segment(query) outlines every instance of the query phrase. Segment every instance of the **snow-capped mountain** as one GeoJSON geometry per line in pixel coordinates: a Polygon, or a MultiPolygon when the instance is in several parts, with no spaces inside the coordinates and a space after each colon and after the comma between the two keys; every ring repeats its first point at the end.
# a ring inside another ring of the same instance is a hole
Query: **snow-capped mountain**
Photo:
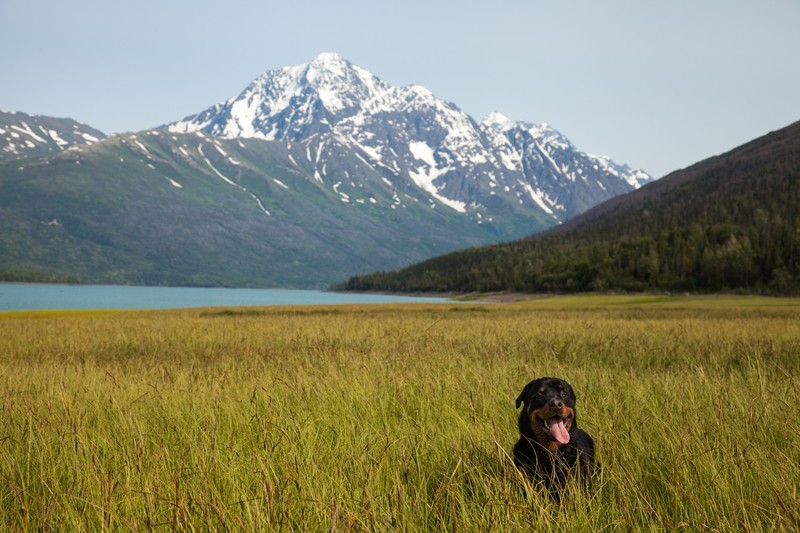
{"type": "Polygon", "coordinates": [[[93,128],[70,119],[63,119],[44,116],[36,116],[18,112],[10,112],[0,111],[0,161],[5,161],[52,155],[75,145],[89,145],[97,142],[106,137],[103,133],[93,128]]]}
{"type": "Polygon", "coordinates": [[[265,72],[233,98],[183,120],[158,128],[110,137],[71,120],[5,113],[0,118],[0,271],[66,276],[88,283],[323,288],[354,275],[393,270],[455,250],[519,239],[553,226],[599,202],[639,186],[650,178],[644,173],[577,150],[564,136],[548,126],[514,122],[496,113],[480,122],[421,86],[394,87],[334,54],[322,54],[306,65],[265,72]]]}
{"type": "Polygon", "coordinates": [[[199,132],[221,138],[254,138],[302,145],[318,182],[348,196],[347,188],[356,191],[366,186],[363,180],[380,177],[381,187],[389,189],[401,205],[407,197],[437,205],[489,222],[504,214],[529,215],[541,226],[560,222],[605,200],[638,187],[652,179],[644,172],[577,150],[562,134],[548,126],[514,122],[496,113],[480,123],[452,104],[436,97],[428,90],[419,86],[398,87],[387,84],[369,72],[334,54],[321,54],[307,64],[264,72],[238,95],[205,111],[166,126],[173,133],[199,132]],[[358,172],[358,167],[369,166],[372,177],[358,172]]]}

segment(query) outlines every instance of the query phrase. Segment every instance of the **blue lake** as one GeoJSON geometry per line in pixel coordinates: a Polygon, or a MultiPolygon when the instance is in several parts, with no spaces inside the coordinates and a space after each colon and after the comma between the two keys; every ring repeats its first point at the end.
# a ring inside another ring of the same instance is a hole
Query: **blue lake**
{"type": "Polygon", "coordinates": [[[123,309],[160,309],[223,306],[327,305],[376,303],[447,302],[445,298],[410,297],[373,294],[340,293],[310,290],[202,288],[180,287],[156,287],[79,285],[0,284],[0,311],[31,310],[123,309]]]}

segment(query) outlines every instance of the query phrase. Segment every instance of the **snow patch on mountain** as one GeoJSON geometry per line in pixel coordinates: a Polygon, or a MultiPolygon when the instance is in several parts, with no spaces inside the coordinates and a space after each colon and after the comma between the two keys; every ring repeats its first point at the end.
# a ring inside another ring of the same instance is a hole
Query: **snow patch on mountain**
{"type": "Polygon", "coordinates": [[[435,199],[457,211],[462,213],[466,213],[466,206],[464,202],[448,198],[441,194],[439,189],[434,185],[434,181],[448,172],[450,168],[439,169],[436,162],[433,149],[424,142],[413,142],[409,144],[409,149],[415,158],[423,164],[415,169],[409,171],[409,175],[416,185],[421,189],[427,192],[435,199]]]}

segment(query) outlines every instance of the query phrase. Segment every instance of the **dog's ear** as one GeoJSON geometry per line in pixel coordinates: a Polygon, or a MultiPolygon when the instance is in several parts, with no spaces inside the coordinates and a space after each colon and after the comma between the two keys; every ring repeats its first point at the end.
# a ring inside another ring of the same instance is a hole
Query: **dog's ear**
{"type": "Polygon", "coordinates": [[[528,392],[533,382],[531,382],[526,385],[516,400],[516,408],[519,409],[521,405],[525,400],[528,394],[528,392]]]}
{"type": "Polygon", "coordinates": [[[572,398],[576,400],[577,398],[576,394],[575,394],[574,390],[570,384],[566,382],[564,382],[567,391],[572,397],[572,398]]]}

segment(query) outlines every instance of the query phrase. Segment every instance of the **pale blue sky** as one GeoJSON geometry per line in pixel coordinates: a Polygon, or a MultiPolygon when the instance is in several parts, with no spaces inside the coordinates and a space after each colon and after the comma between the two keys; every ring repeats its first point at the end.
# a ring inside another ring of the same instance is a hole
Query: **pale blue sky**
{"type": "Polygon", "coordinates": [[[320,52],[335,52],[396,85],[420,84],[479,119],[493,110],[517,120],[548,123],[566,135],[580,149],[641,168],[658,177],[800,120],[800,0],[548,0],[447,1],[303,0],[265,1],[243,0],[0,0],[0,109],[73,118],[109,133],[140,130],[182,118],[235,95],[264,70],[308,62],[320,52]]]}

